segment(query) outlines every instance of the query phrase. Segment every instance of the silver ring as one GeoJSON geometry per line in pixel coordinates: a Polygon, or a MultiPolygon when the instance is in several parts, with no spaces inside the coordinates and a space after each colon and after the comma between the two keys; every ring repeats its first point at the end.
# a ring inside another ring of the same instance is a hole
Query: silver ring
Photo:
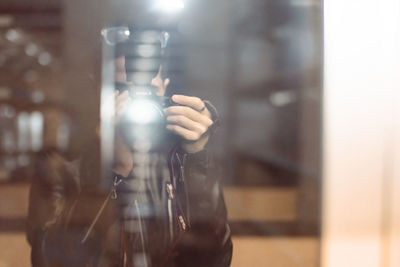
{"type": "Polygon", "coordinates": [[[203,112],[206,108],[206,105],[203,101],[204,106],[199,110],[199,112],[203,112]]]}

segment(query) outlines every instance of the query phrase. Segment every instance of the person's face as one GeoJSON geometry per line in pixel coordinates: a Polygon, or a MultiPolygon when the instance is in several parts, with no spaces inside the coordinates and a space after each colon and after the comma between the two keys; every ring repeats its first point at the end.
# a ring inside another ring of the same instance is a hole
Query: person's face
{"type": "MultiPolygon", "coordinates": [[[[125,64],[125,56],[119,56],[121,57],[117,57],[114,61],[115,67],[114,80],[117,82],[127,83],[127,78],[125,64]]],[[[161,73],[162,67],[161,65],[156,76],[152,79],[151,84],[153,86],[157,87],[158,89],[156,93],[156,94],[160,96],[164,95],[167,87],[170,81],[169,78],[163,79],[162,80],[161,73]]]]}

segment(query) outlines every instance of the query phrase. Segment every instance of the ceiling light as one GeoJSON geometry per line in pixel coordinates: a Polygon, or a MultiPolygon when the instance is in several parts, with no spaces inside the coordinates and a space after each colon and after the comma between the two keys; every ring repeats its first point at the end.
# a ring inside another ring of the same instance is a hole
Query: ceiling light
{"type": "Polygon", "coordinates": [[[175,13],[183,9],[185,5],[183,0],[157,0],[155,5],[157,9],[163,12],[168,13],[175,13]]]}

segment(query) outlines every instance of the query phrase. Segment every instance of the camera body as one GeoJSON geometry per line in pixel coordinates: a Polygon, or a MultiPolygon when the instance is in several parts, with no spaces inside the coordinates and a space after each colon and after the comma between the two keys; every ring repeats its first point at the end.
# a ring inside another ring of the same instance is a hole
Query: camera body
{"type": "Polygon", "coordinates": [[[157,88],[150,86],[130,86],[129,84],[121,83],[116,83],[116,89],[121,93],[128,90],[132,100],[120,118],[117,126],[118,132],[129,147],[134,149],[136,142],[145,142],[150,144],[152,148],[160,147],[166,140],[170,140],[172,136],[166,129],[166,116],[163,109],[173,105],[179,105],[172,101],[171,97],[161,96],[156,95],[157,88]]]}

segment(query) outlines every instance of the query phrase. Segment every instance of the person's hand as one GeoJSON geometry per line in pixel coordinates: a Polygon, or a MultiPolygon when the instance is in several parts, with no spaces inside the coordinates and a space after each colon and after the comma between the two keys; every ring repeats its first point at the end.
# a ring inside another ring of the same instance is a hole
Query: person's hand
{"type": "MultiPolygon", "coordinates": [[[[116,173],[121,175],[125,177],[129,175],[130,172],[133,167],[133,155],[130,149],[125,143],[120,135],[118,131],[118,127],[117,126],[115,131],[114,154],[114,158],[113,171],[116,173]]],[[[132,100],[131,99],[128,91],[124,91],[123,93],[119,93],[117,90],[115,93],[115,118],[114,116],[115,126],[119,122],[120,118],[132,100]]]]}
{"type": "Polygon", "coordinates": [[[171,100],[183,106],[170,106],[164,110],[167,117],[167,124],[166,128],[172,132],[176,133],[184,139],[182,147],[186,152],[193,153],[200,151],[204,148],[207,143],[209,138],[208,129],[213,123],[210,111],[206,108],[205,104],[200,98],[196,97],[180,95],[173,95],[171,100]]]}

